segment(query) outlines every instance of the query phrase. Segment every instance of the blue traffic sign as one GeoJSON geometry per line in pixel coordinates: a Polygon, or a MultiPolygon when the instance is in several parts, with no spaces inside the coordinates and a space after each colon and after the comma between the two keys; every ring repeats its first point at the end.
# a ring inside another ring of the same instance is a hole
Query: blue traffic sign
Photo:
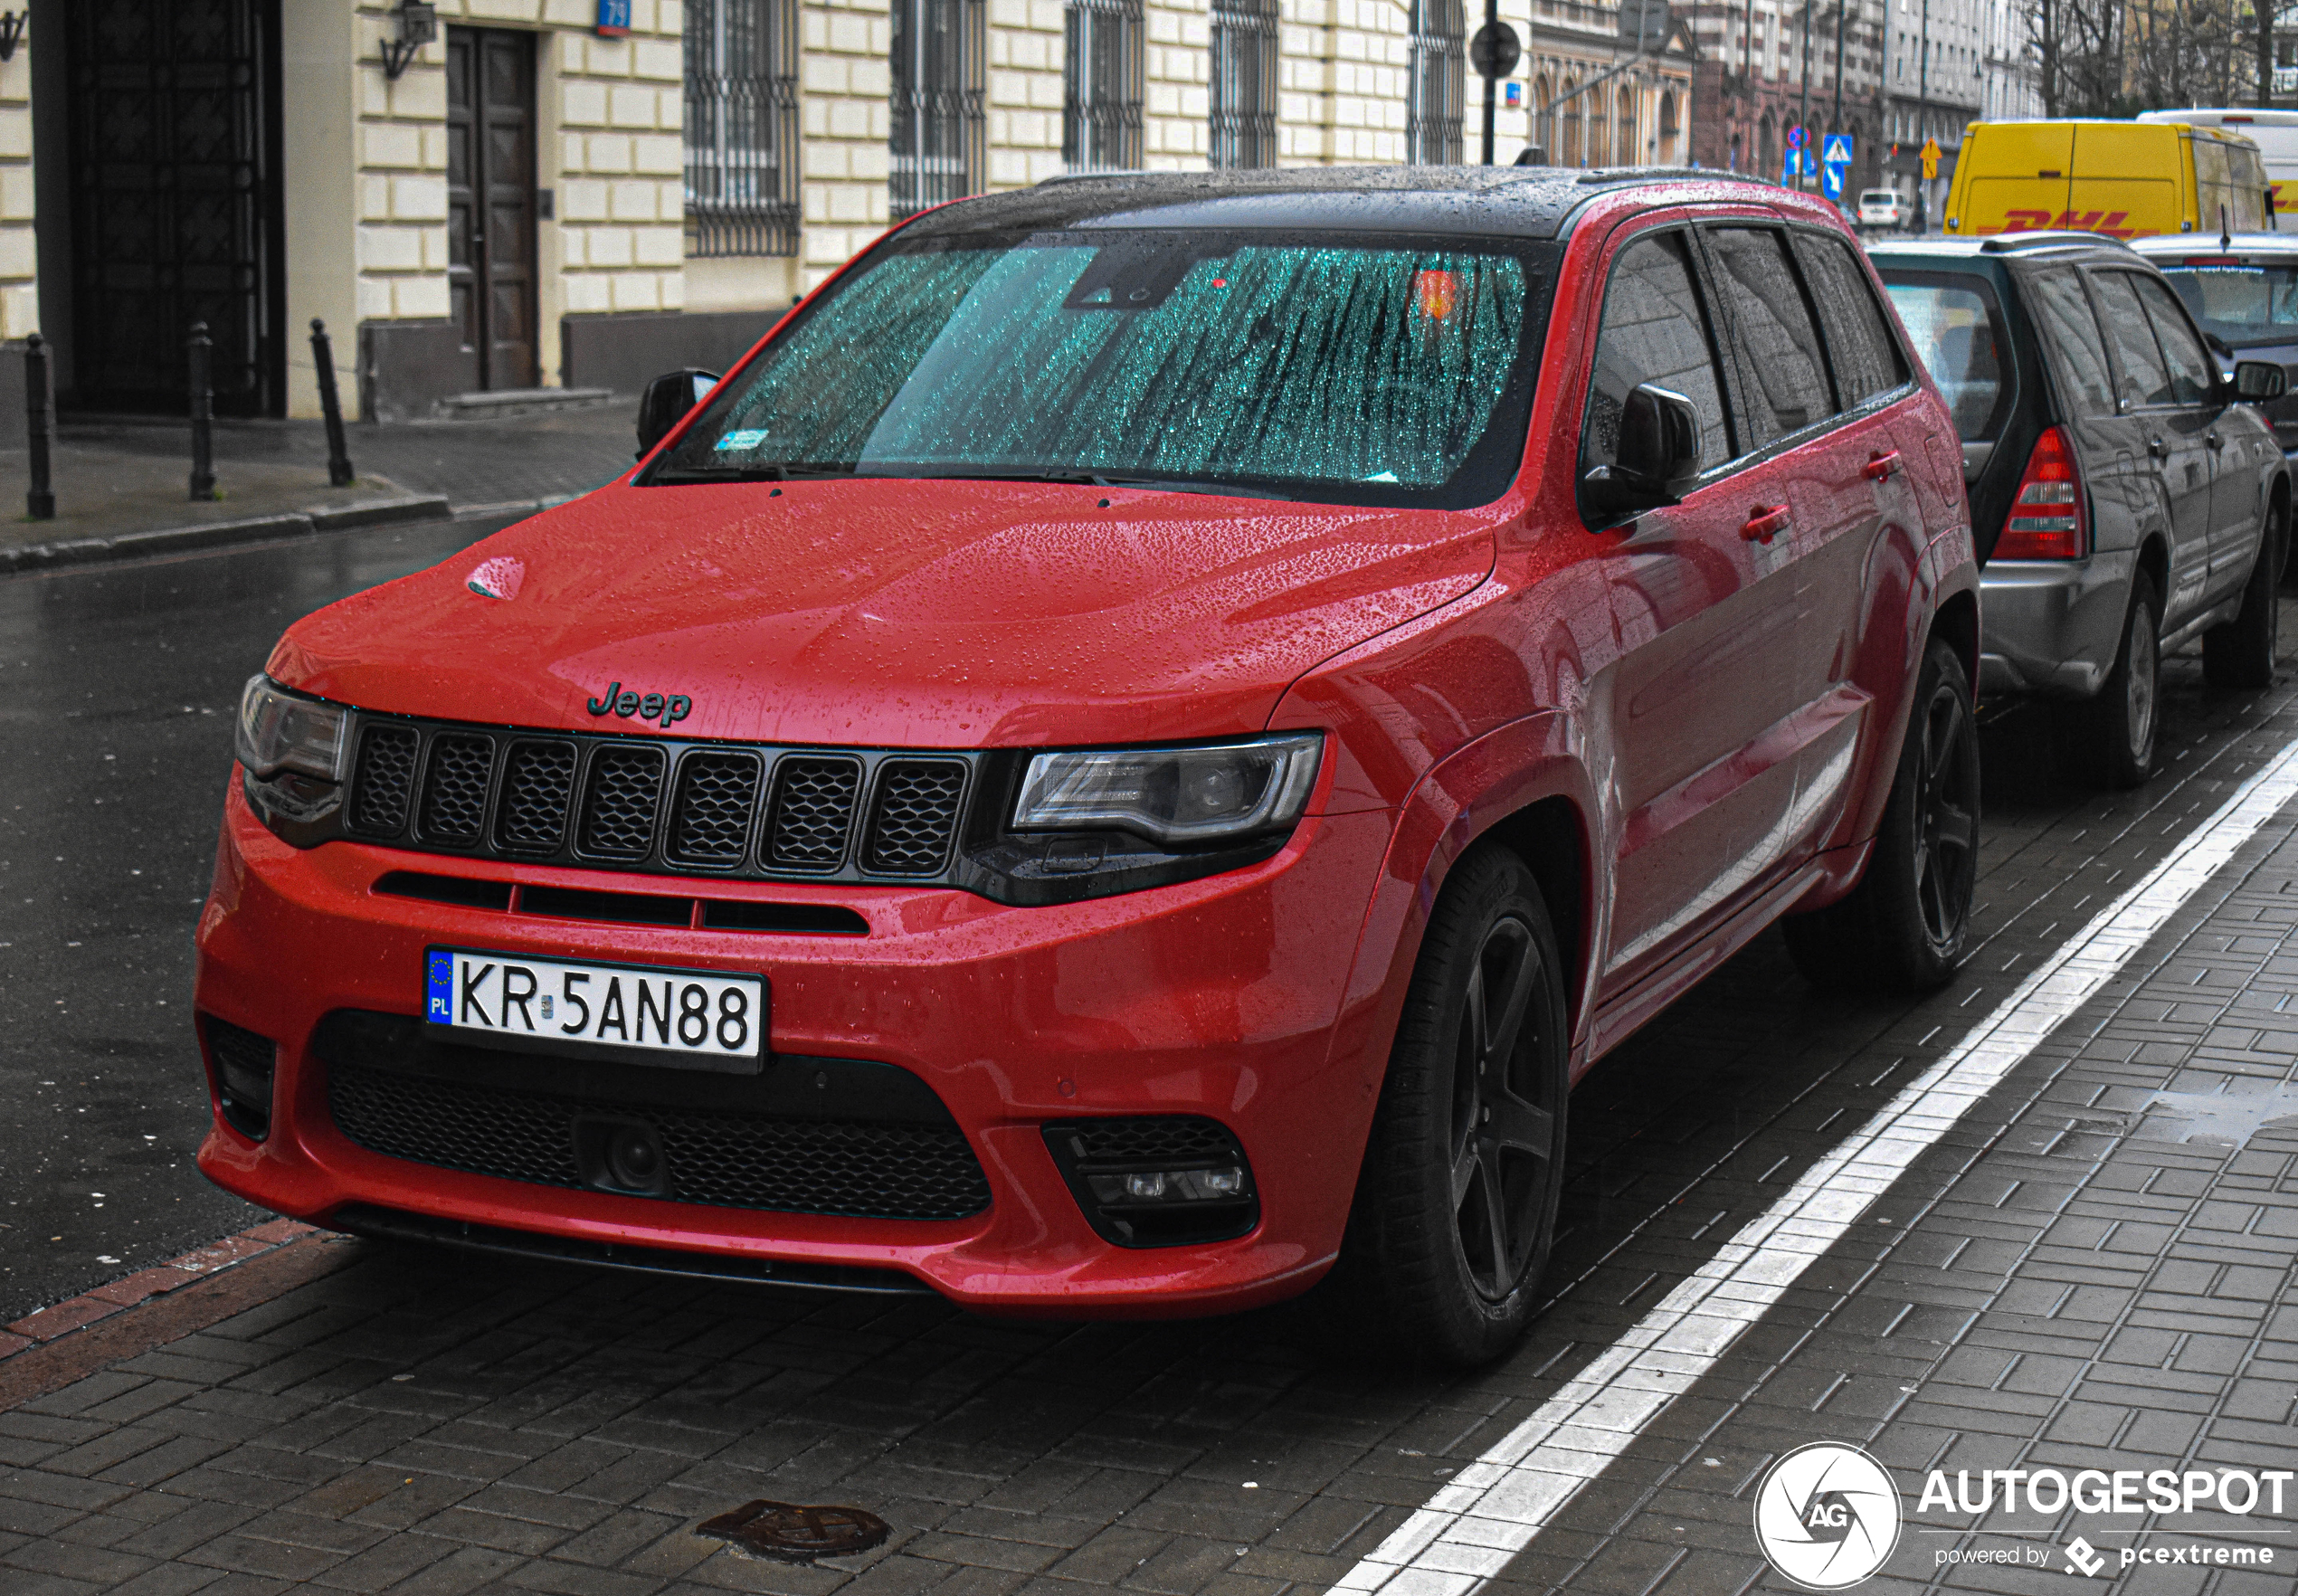
{"type": "Polygon", "coordinates": [[[1830,134],[1826,137],[1823,143],[1822,160],[1825,165],[1847,165],[1853,160],[1853,138],[1847,134],[1830,134]]]}
{"type": "Polygon", "coordinates": [[[1827,199],[1838,203],[1843,199],[1847,164],[1830,160],[1822,165],[1822,193],[1827,199]]]}
{"type": "Polygon", "coordinates": [[[1807,147],[1809,141],[1808,130],[1800,125],[1793,125],[1787,129],[1786,143],[1788,148],[1793,150],[1801,150],[1807,147]]]}

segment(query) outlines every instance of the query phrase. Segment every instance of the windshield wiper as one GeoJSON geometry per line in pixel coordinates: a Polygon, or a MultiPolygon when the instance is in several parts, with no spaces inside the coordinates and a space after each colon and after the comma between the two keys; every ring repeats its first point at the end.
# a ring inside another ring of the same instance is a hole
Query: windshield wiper
{"type": "Polygon", "coordinates": [[[707,482],[775,481],[852,476],[856,468],[842,464],[778,462],[735,467],[668,469],[655,474],[654,480],[660,483],[707,482]]]}

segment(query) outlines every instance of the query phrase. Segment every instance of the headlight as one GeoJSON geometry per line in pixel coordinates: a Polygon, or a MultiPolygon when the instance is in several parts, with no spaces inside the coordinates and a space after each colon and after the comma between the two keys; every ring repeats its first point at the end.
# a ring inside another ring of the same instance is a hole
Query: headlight
{"type": "Polygon", "coordinates": [[[235,743],[235,755],[250,774],[261,781],[288,771],[329,783],[340,782],[347,715],[343,708],[290,693],[260,673],[246,683],[240,709],[235,743]]]}
{"type": "Polygon", "coordinates": [[[1166,846],[1231,841],[1288,829],[1297,821],[1316,779],[1321,755],[1322,734],[1308,732],[1193,747],[1051,753],[1034,755],[1028,765],[1012,823],[1014,831],[1115,829],[1133,832],[1166,846]]]}

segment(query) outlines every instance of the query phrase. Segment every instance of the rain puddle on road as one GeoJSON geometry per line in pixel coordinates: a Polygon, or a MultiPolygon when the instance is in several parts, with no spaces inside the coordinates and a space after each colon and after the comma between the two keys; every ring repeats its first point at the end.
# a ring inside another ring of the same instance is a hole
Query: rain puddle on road
{"type": "Polygon", "coordinates": [[[2265,1089],[2243,1089],[2244,1083],[2230,1082],[2225,1090],[2208,1093],[2155,1092],[2139,1107],[2140,1122],[2132,1134],[2135,1139],[2178,1143],[2204,1142],[2242,1147],[2264,1129],[2298,1129],[2298,1084],[2284,1082],[2265,1089]]]}

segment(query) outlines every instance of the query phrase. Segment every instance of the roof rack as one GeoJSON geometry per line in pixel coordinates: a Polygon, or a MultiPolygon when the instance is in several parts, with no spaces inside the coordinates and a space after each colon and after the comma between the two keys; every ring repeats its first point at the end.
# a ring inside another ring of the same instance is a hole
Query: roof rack
{"type": "Polygon", "coordinates": [[[2020,252],[2029,250],[2091,245],[2119,247],[2136,253],[2125,241],[2103,234],[2074,230],[2060,229],[2035,231],[1989,236],[1980,243],[1981,252],[1999,254],[2020,252]]]}
{"type": "Polygon", "coordinates": [[[1674,166],[1627,166],[1596,168],[1578,174],[1575,181],[1583,185],[1595,185],[1629,181],[1664,179],[1688,179],[1736,182],[1768,189],[1780,187],[1761,177],[1713,168],[1674,166]]]}

